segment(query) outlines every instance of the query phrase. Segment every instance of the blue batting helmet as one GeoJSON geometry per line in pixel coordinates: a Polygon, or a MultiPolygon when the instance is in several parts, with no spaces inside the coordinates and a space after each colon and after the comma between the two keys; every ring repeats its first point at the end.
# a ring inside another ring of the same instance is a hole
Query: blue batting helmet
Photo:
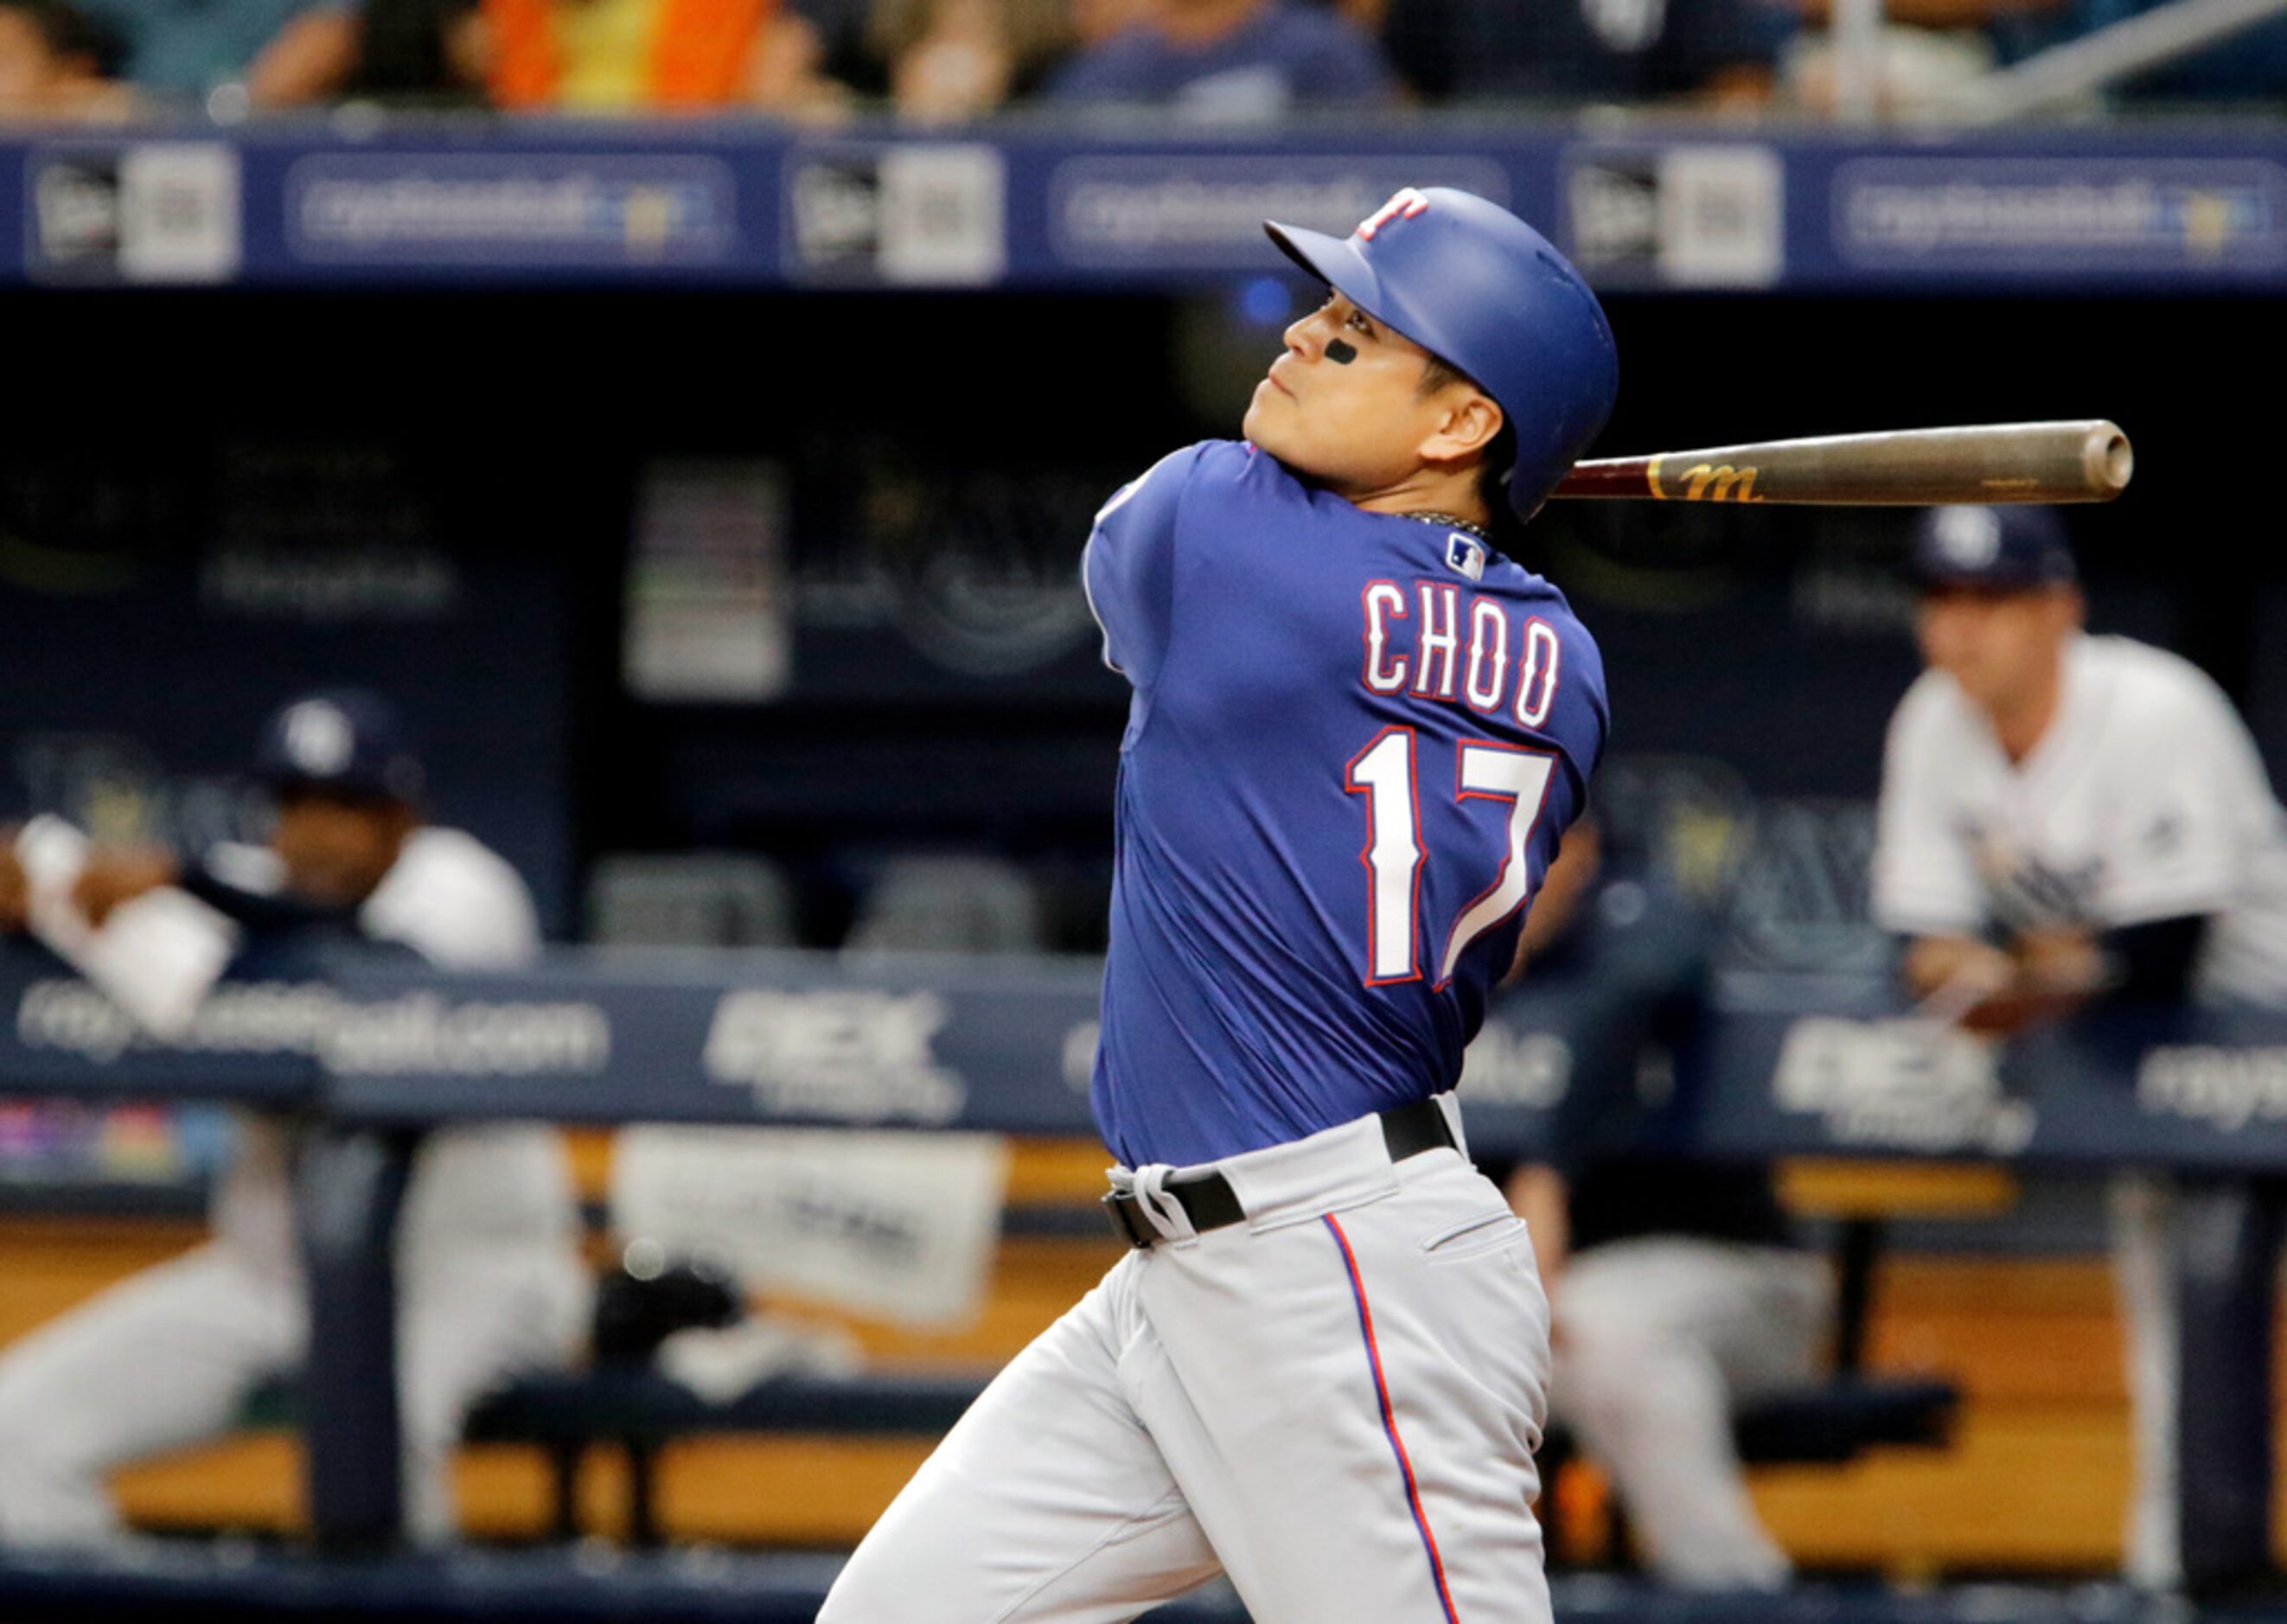
{"type": "Polygon", "coordinates": [[[1617,351],[1603,311],[1579,273],[1539,233],[1503,208],[1468,192],[1436,187],[1402,190],[1346,240],[1266,221],[1269,236],[1289,257],[1369,314],[1468,376],[1500,404],[1515,437],[1515,457],[1506,483],[1509,503],[1520,519],[1530,519],[1608,420],[1617,392],[1617,351]]]}

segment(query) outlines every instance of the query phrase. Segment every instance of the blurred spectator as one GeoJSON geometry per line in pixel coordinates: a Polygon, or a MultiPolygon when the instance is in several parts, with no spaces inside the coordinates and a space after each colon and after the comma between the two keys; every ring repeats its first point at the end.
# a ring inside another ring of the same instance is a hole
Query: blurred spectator
{"type": "Polygon", "coordinates": [[[482,0],[481,14],[492,99],[502,107],[592,113],[700,110],[743,106],[796,113],[834,98],[818,74],[820,44],[809,22],[771,0],[482,0]]]}
{"type": "Polygon", "coordinates": [[[1713,929],[1702,912],[1626,879],[1596,891],[1600,854],[1591,825],[1570,832],[1529,917],[1521,955],[1531,975],[1578,978],[1633,1005],[1623,1043],[1608,1054],[1579,1056],[1550,1161],[1518,1167],[1507,1181],[1512,1208],[1526,1220],[1552,1311],[1551,1422],[1566,1426],[1608,1477],[1634,1525],[1651,1571],[1665,1582],[1700,1590],[1776,1589],[1791,1577],[1791,1564],[1756,1517],[1737,1454],[1730,1419],[1739,1403],[1808,1380],[1814,1373],[1832,1309],[1824,1260],[1798,1246],[1764,1168],[1720,1166],[1642,1155],[1628,1147],[1642,1038],[1674,1041],[1702,1000],[1713,929]]]}
{"type": "Polygon", "coordinates": [[[1353,14],[1379,24],[1382,43],[1397,69],[1415,91],[1429,100],[1515,99],[1632,101],[1695,95],[1721,99],[1758,99],[1768,92],[1773,63],[1797,21],[1793,8],[1770,0],[1360,0],[1353,14]]]}
{"type": "Polygon", "coordinates": [[[1100,44],[1084,50],[1051,76],[1044,91],[1048,99],[1066,104],[1140,104],[1168,107],[1185,117],[1218,122],[1263,122],[1312,105],[1368,107],[1394,101],[1399,88],[1389,64],[1371,38],[1341,16],[1288,0],[1154,0],[1137,22],[1100,44]]]}
{"type": "Polygon", "coordinates": [[[116,34],[123,44],[121,75],[143,97],[159,102],[202,107],[218,116],[308,105],[328,99],[347,83],[358,59],[358,20],[353,8],[339,0],[203,0],[188,5],[180,0],[81,0],[91,17],[116,34]]]}
{"type": "Polygon", "coordinates": [[[1068,42],[1068,20],[1057,0],[877,0],[867,23],[867,46],[888,68],[888,91],[900,116],[922,122],[942,122],[979,115],[1038,88],[1048,66],[1068,42]]]}
{"type": "Polygon", "coordinates": [[[352,96],[394,104],[437,107],[481,105],[488,101],[488,40],[477,0],[367,0],[362,12],[358,63],[346,89],[352,96]]]}
{"type": "Polygon", "coordinates": [[[123,117],[132,111],[131,91],[116,81],[122,56],[115,39],[67,0],[0,0],[0,120],[75,121],[123,117]]]}
{"type": "MultiPolygon", "coordinates": [[[[2287,94],[2287,20],[2273,20],[2223,39],[2194,54],[2123,81],[2107,93],[2117,100],[2148,103],[2198,100],[2276,101],[2287,94]]],[[[2164,0],[2065,0],[2061,5],[1998,8],[1987,27],[2005,65],[2120,21],[2159,9],[2164,0]]]]}
{"type": "MultiPolygon", "coordinates": [[[[1959,108],[1966,91],[1996,66],[1993,47],[1981,34],[1967,28],[1938,28],[1889,23],[1881,29],[1873,90],[1875,116],[1883,118],[1943,114],[1959,108]]],[[[1779,74],[1779,98],[1791,107],[1824,117],[1834,117],[1840,109],[1839,78],[1835,50],[1829,33],[1806,28],[1787,42],[1782,52],[1779,74]]]]}
{"type": "Polygon", "coordinates": [[[1098,45],[1147,20],[1153,9],[1155,0],[1071,0],[1066,20],[1074,44],[1083,49],[1098,45]]]}
{"type": "MultiPolygon", "coordinates": [[[[1887,5],[1879,57],[1878,112],[1884,115],[1955,113],[1978,105],[1980,79],[2046,51],[2161,8],[2164,0],[1894,0],[1887,5]]],[[[2243,30],[2180,59],[2157,66],[2104,88],[2047,103],[2044,111],[2100,115],[2106,104],[2207,101],[2276,102],[2287,91],[2287,21],[2273,20],[2243,30]]],[[[1782,66],[1782,84],[1787,101],[1819,115],[1833,113],[1835,71],[1824,0],[1804,0],[1805,27],[1788,43],[1782,66]]]]}

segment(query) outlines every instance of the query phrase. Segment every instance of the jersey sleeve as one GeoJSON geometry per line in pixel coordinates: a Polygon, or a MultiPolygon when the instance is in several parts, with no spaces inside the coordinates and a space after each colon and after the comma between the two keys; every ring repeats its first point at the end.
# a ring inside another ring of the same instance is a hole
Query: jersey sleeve
{"type": "Polygon", "coordinates": [[[141,1027],[163,1038],[178,1039],[188,1030],[200,1004],[238,949],[241,933],[232,922],[175,886],[161,886],[115,907],[101,928],[92,927],[72,894],[89,859],[90,843],[81,831],[52,815],[36,818],[18,835],[14,847],[30,889],[28,924],[36,938],[125,1010],[141,1027]]]}
{"type": "Polygon", "coordinates": [[[1919,684],[1903,701],[1888,731],[1877,814],[1876,846],[1871,871],[1871,909],[1874,922],[1887,931],[1916,936],[1976,934],[1984,927],[1987,912],[1984,891],[1948,790],[1953,780],[1947,768],[1943,716],[1937,691],[1919,684]]]}
{"type": "Polygon", "coordinates": [[[431,828],[417,832],[394,869],[361,910],[360,924],[368,937],[404,944],[442,970],[512,970],[537,955],[541,943],[536,911],[523,881],[510,864],[476,839],[458,830],[431,828]]]}
{"type": "Polygon", "coordinates": [[[2144,718],[2140,744],[2121,757],[2114,836],[2094,909],[2107,927],[2126,927],[2164,919],[2219,914],[2230,907],[2247,851],[2277,815],[2275,800],[2257,747],[2228,701],[2204,677],[2188,672],[2180,690],[2144,718]]]}
{"type": "Polygon", "coordinates": [[[1549,788],[1534,826],[1534,873],[1544,876],[1555,860],[1562,836],[1587,812],[1592,798],[1592,783],[1607,750],[1611,723],[1604,669],[1599,647],[1585,626],[1567,614],[1561,623],[1555,696],[1547,723],[1523,734],[1533,748],[1553,747],[1565,769],[1549,788]]]}
{"type": "Polygon", "coordinates": [[[1195,446],[1170,455],[1114,495],[1097,513],[1083,558],[1082,580],[1091,612],[1104,635],[1104,661],[1140,689],[1155,682],[1171,633],[1176,520],[1182,495],[1202,448],[1195,446]]]}

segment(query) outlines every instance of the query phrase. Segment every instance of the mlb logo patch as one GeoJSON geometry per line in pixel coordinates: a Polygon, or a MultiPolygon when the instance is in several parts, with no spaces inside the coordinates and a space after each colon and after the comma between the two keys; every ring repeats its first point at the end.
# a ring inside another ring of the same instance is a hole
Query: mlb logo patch
{"type": "Polygon", "coordinates": [[[1487,551],[1482,543],[1464,533],[1453,532],[1448,535],[1447,566],[1474,582],[1482,581],[1487,551]]]}

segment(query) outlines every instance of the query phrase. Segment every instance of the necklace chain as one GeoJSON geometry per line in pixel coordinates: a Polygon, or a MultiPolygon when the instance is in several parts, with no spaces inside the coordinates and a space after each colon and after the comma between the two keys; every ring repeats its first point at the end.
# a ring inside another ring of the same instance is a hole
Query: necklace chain
{"type": "Polygon", "coordinates": [[[1439,512],[1411,512],[1405,516],[1426,524],[1460,529],[1481,540],[1489,540],[1488,534],[1484,527],[1453,514],[1439,512]]]}

